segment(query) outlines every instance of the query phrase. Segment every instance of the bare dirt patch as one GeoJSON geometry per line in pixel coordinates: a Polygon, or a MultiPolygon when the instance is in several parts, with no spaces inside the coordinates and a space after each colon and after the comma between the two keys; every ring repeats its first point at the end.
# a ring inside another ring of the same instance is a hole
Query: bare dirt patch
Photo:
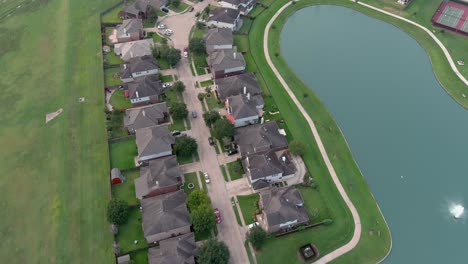
{"type": "Polygon", "coordinates": [[[46,123],[50,122],[52,120],[62,113],[63,111],[63,109],[61,108],[57,110],[57,111],[46,114],[46,123]]]}

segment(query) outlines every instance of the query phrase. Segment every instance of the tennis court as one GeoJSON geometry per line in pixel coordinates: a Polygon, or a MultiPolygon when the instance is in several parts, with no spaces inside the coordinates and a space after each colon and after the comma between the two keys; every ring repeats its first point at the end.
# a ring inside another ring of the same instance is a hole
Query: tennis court
{"type": "Polygon", "coordinates": [[[466,5],[450,1],[446,2],[444,0],[441,4],[432,19],[432,23],[437,26],[445,28],[464,35],[468,35],[468,5],[466,5]]]}

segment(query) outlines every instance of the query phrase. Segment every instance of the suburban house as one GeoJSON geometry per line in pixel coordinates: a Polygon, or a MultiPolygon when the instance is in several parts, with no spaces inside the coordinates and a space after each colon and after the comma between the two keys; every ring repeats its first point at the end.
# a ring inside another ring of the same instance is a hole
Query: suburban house
{"type": "Polygon", "coordinates": [[[206,30],[204,38],[206,50],[207,54],[209,54],[213,52],[213,51],[225,49],[232,49],[233,47],[233,35],[231,30],[230,29],[222,28],[211,28],[213,29],[208,29],[206,30]]]}
{"type": "Polygon", "coordinates": [[[156,126],[138,129],[136,131],[136,142],[138,151],[139,161],[141,162],[149,160],[172,155],[172,145],[176,142],[174,137],[169,130],[168,125],[160,125],[156,126]]]}
{"type": "Polygon", "coordinates": [[[263,98],[259,95],[251,96],[249,93],[228,97],[225,102],[227,113],[226,118],[236,127],[240,127],[258,123],[259,119],[261,115],[261,110],[264,105],[263,98]]]}
{"type": "Polygon", "coordinates": [[[275,188],[268,189],[260,192],[259,208],[263,210],[261,217],[257,217],[259,223],[268,233],[272,233],[276,232],[299,225],[309,223],[309,218],[307,212],[304,207],[304,201],[301,194],[298,190],[291,186],[292,187],[283,188],[279,189],[275,188]]]}
{"type": "Polygon", "coordinates": [[[117,25],[115,29],[116,31],[116,37],[117,43],[140,40],[144,35],[143,25],[141,19],[125,19],[127,20],[123,20],[122,24],[117,25]]]}
{"type": "Polygon", "coordinates": [[[114,53],[119,56],[121,56],[122,60],[127,61],[128,61],[132,58],[139,57],[147,55],[152,55],[152,49],[153,49],[155,45],[153,39],[144,39],[142,40],[132,41],[123,43],[119,43],[114,45],[114,53]]]}
{"type": "Polygon", "coordinates": [[[137,78],[132,82],[127,85],[128,92],[128,96],[133,106],[140,106],[144,105],[157,103],[161,101],[164,91],[162,87],[158,75],[150,75],[146,76],[137,78]]]}
{"type": "Polygon", "coordinates": [[[234,139],[235,144],[238,146],[240,152],[243,157],[254,154],[260,154],[268,152],[272,150],[278,150],[287,149],[288,143],[285,135],[281,133],[279,127],[275,121],[269,121],[262,124],[258,124],[241,128],[236,129],[234,139]]]}
{"type": "Polygon", "coordinates": [[[195,240],[194,233],[193,232],[163,240],[159,242],[159,247],[153,247],[148,250],[148,264],[167,264],[172,263],[191,264],[195,264],[195,257],[197,254],[197,246],[195,240]]]}
{"type": "Polygon", "coordinates": [[[179,191],[148,198],[141,200],[143,233],[148,243],[152,243],[180,235],[190,233],[191,220],[186,205],[186,195],[183,190],[179,190],[179,191]]]}
{"type": "Polygon", "coordinates": [[[140,177],[134,180],[135,186],[136,198],[141,199],[177,191],[179,186],[182,182],[181,178],[182,174],[179,167],[176,156],[174,155],[167,157],[149,161],[147,166],[140,167],[140,177]]]}
{"type": "Polygon", "coordinates": [[[154,126],[169,121],[169,116],[167,106],[165,101],[161,103],[146,106],[127,109],[125,112],[124,125],[129,132],[129,133],[134,134],[135,130],[148,127],[154,126]]]}
{"type": "Polygon", "coordinates": [[[226,8],[217,8],[215,9],[210,11],[209,16],[209,17],[206,23],[205,23],[207,27],[227,28],[231,30],[235,30],[239,24],[240,16],[240,11],[236,9],[226,8]]]}
{"type": "Polygon", "coordinates": [[[262,92],[260,87],[254,74],[252,73],[245,73],[241,74],[223,78],[215,79],[215,86],[217,95],[220,100],[225,101],[227,97],[234,96],[242,94],[249,94],[253,96],[260,95],[262,92]]]}
{"type": "Polygon", "coordinates": [[[241,15],[246,15],[254,8],[256,4],[256,0],[222,0],[218,2],[221,7],[222,7],[234,9],[239,10],[241,15]]]}
{"type": "Polygon", "coordinates": [[[143,19],[147,17],[147,15],[151,8],[158,10],[163,7],[167,4],[168,0],[138,0],[134,2],[125,6],[124,9],[119,12],[119,17],[123,19],[135,18],[139,18],[143,19]]]}
{"type": "Polygon", "coordinates": [[[125,83],[133,81],[135,77],[136,78],[148,75],[153,75],[159,73],[159,67],[155,58],[151,55],[145,55],[145,56],[130,58],[127,63],[121,64],[120,79],[125,83]]]}
{"type": "Polygon", "coordinates": [[[236,47],[229,49],[217,50],[211,53],[207,58],[207,63],[212,73],[214,79],[226,77],[242,73],[245,71],[246,63],[242,54],[237,51],[236,47]]]}
{"type": "Polygon", "coordinates": [[[294,176],[297,170],[290,154],[287,150],[281,150],[275,151],[273,150],[263,154],[253,154],[246,157],[242,160],[243,167],[254,190],[258,190],[267,186],[271,183],[283,181],[294,176]]]}

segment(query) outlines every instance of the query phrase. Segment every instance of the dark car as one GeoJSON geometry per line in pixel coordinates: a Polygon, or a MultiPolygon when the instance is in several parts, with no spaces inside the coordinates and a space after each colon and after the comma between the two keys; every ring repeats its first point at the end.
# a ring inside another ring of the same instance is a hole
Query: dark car
{"type": "Polygon", "coordinates": [[[231,155],[233,155],[238,153],[238,150],[236,149],[230,149],[228,152],[229,157],[231,155]]]}
{"type": "Polygon", "coordinates": [[[175,131],[172,131],[172,135],[175,136],[181,135],[181,132],[177,130],[173,130],[175,131]]]}
{"type": "Polygon", "coordinates": [[[208,139],[210,145],[214,145],[215,144],[213,139],[214,138],[210,137],[208,139]]]}
{"type": "Polygon", "coordinates": [[[195,17],[198,17],[200,14],[200,12],[196,12],[195,17]]]}
{"type": "Polygon", "coordinates": [[[170,12],[169,11],[166,7],[164,7],[160,9],[162,10],[162,11],[166,13],[170,12]]]}
{"type": "Polygon", "coordinates": [[[189,12],[193,12],[194,10],[194,8],[192,6],[189,10],[189,12]]]}

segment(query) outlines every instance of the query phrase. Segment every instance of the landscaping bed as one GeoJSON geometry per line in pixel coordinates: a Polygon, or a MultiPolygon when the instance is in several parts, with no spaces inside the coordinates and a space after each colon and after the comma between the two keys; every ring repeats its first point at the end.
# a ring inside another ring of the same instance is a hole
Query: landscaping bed
{"type": "Polygon", "coordinates": [[[134,168],[135,166],[134,157],[138,155],[135,139],[131,138],[129,139],[123,140],[109,143],[109,147],[110,157],[110,162],[111,168],[118,168],[122,170],[125,169],[134,168]]]}

